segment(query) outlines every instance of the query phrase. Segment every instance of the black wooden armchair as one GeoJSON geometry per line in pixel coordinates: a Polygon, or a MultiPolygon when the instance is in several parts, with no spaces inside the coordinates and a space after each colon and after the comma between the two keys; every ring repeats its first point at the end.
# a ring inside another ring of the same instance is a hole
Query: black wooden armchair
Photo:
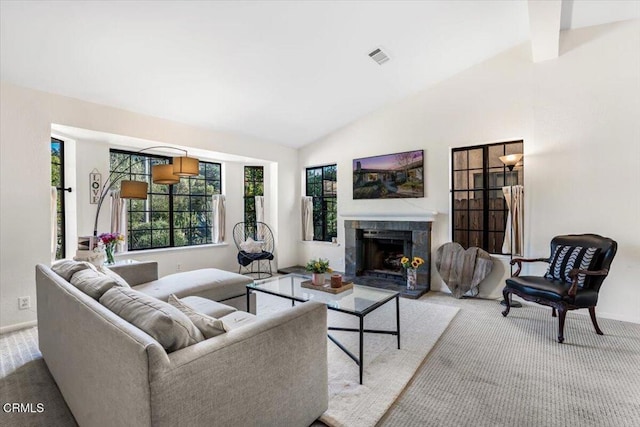
{"type": "Polygon", "coordinates": [[[558,343],[564,342],[564,325],[567,311],[582,308],[588,308],[593,325],[597,334],[603,334],[596,321],[595,310],[601,285],[608,274],[611,263],[617,251],[617,244],[614,240],[594,234],[555,236],[551,242],[551,258],[524,259],[514,258],[510,265],[518,264],[518,268],[512,277],[506,280],[506,285],[502,292],[507,306],[502,315],[506,317],[510,310],[510,295],[515,294],[526,300],[552,307],[552,315],[556,317],[556,309],[559,316],[558,343]],[[520,276],[522,263],[542,261],[549,263],[549,268],[544,276],[520,276]]]}

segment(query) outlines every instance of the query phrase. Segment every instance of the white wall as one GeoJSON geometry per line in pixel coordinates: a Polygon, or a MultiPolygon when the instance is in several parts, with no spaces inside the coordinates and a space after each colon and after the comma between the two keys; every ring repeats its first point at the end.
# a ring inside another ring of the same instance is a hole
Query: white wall
{"type": "MultiPolygon", "coordinates": [[[[619,243],[619,251],[600,294],[598,313],[602,316],[640,323],[640,288],[637,284],[640,270],[640,174],[640,20],[564,32],[561,36],[562,55],[554,60],[532,64],[529,44],[517,47],[405,100],[375,112],[300,150],[299,167],[338,162],[338,213],[393,213],[418,215],[431,211],[439,211],[434,227],[432,252],[450,239],[449,212],[449,180],[450,148],[521,139],[525,140],[525,256],[548,256],[550,239],[557,234],[593,232],[614,238],[619,243]],[[418,199],[384,200],[352,200],[352,160],[356,158],[424,148],[426,159],[426,197],[418,199]]],[[[311,243],[298,243],[300,249],[299,264],[318,255],[328,257],[335,268],[344,268],[344,246],[335,247],[311,243]]],[[[493,274],[481,284],[481,296],[498,297],[510,268],[498,259],[493,274]]],[[[446,290],[433,266],[432,288],[446,290]]],[[[338,223],[340,243],[344,243],[343,219],[338,223]]]]}
{"type": "MultiPolygon", "coordinates": [[[[237,134],[207,130],[56,95],[19,87],[2,81],[0,96],[0,297],[0,332],[31,323],[36,320],[34,266],[38,263],[49,263],[49,232],[50,142],[52,124],[56,124],[175,145],[265,160],[269,183],[267,189],[275,199],[266,202],[278,243],[277,254],[280,265],[294,265],[297,259],[295,242],[299,237],[293,224],[299,223],[296,195],[298,191],[297,150],[237,134]],[[18,311],[17,297],[31,296],[31,310],[18,311]]],[[[242,163],[225,162],[224,186],[228,204],[227,236],[228,246],[161,250],[131,257],[159,261],[161,275],[174,272],[178,261],[184,270],[206,267],[216,267],[232,270],[237,269],[236,252],[231,239],[231,227],[242,218],[242,163]]],[[[88,173],[96,166],[105,180],[108,175],[108,145],[80,140],[75,143],[77,161],[80,165],[73,196],[77,198],[77,229],[79,234],[92,233],[96,206],[88,204],[88,173]]],[[[101,214],[102,229],[108,226],[108,206],[104,205],[101,214]]],[[[70,251],[75,253],[74,242],[69,241],[70,251]]]]}

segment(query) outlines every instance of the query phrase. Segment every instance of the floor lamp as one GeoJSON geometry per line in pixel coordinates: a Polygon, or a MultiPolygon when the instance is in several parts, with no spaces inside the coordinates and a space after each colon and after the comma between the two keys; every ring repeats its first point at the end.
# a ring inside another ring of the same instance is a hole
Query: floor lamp
{"type": "MultiPolygon", "coordinates": [[[[510,192],[509,219],[510,217],[510,248],[509,252],[510,256],[510,276],[513,276],[513,266],[511,262],[513,259],[513,229],[514,215],[513,184],[511,184],[509,194],[510,192]]],[[[504,165],[508,168],[509,172],[512,172],[514,168],[522,158],[524,154],[509,154],[511,155],[500,156],[499,158],[504,165]]],[[[510,306],[518,308],[523,306],[520,302],[510,300],[510,306]]],[[[505,305],[507,304],[503,299],[500,304],[505,305]]],[[[506,182],[506,174],[505,176],[505,184],[506,182]]]]}
{"type": "MultiPolygon", "coordinates": [[[[173,164],[161,164],[152,166],[152,183],[159,184],[169,185],[178,183],[181,177],[195,176],[199,175],[199,159],[192,157],[188,157],[188,152],[185,150],[168,146],[152,146],[140,150],[131,154],[137,154],[154,149],[170,149],[183,152],[185,156],[177,157],[173,157],[173,164]]],[[[148,188],[148,183],[143,181],[135,181],[127,180],[117,181],[121,178],[129,174],[129,171],[118,171],[119,167],[130,158],[127,157],[114,167],[101,189],[100,197],[98,203],[94,224],[93,236],[97,237],[98,221],[101,207],[106,197],[117,182],[120,182],[120,197],[124,199],[139,199],[143,200],[147,198],[148,188]]],[[[147,160],[143,159],[136,162],[132,166],[142,163],[147,160]]]]}

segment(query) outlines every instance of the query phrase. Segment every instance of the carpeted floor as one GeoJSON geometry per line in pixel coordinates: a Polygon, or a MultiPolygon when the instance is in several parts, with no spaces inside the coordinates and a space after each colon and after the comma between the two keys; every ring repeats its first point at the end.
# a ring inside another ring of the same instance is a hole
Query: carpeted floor
{"type": "Polygon", "coordinates": [[[533,304],[515,309],[504,319],[500,314],[502,307],[495,301],[469,299],[457,300],[443,294],[430,293],[426,301],[462,307],[403,394],[396,402],[379,425],[386,426],[595,426],[640,426],[640,325],[599,318],[599,324],[605,335],[600,337],[594,331],[589,317],[574,312],[568,314],[565,326],[565,344],[557,344],[557,318],[551,317],[551,309],[533,304]]]}
{"type": "MultiPolygon", "coordinates": [[[[387,426],[640,426],[640,325],[604,319],[599,320],[604,336],[596,336],[588,316],[572,313],[567,316],[564,345],[556,343],[557,319],[551,317],[549,309],[533,306],[512,310],[507,319],[500,316],[501,306],[495,301],[470,299],[456,300],[447,295],[431,292],[423,298],[430,303],[449,305],[461,308],[408,386],[378,425],[387,426]]],[[[40,414],[25,415],[0,412],[0,425],[23,426],[62,426],[75,425],[34,344],[34,338],[23,331],[2,335],[0,339],[0,400],[3,405],[7,402],[47,402],[43,418],[40,414]]]]}

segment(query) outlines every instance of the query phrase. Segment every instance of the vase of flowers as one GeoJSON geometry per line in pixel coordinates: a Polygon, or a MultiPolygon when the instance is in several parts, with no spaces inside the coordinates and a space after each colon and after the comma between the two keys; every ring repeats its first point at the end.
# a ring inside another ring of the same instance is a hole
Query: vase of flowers
{"type": "Polygon", "coordinates": [[[114,256],[115,246],[119,243],[124,242],[124,236],[119,233],[103,233],[98,236],[99,241],[104,247],[106,258],[106,264],[115,264],[114,256]]]}
{"type": "Polygon", "coordinates": [[[312,273],[312,284],[318,286],[324,285],[325,281],[324,274],[333,272],[329,266],[329,260],[324,260],[321,258],[316,259],[318,260],[313,259],[308,262],[305,268],[307,272],[308,271],[312,273]]]}
{"type": "Polygon", "coordinates": [[[415,290],[417,287],[417,270],[425,261],[421,258],[416,256],[411,260],[407,257],[402,256],[401,263],[402,267],[406,269],[406,281],[408,290],[415,290]]]}

